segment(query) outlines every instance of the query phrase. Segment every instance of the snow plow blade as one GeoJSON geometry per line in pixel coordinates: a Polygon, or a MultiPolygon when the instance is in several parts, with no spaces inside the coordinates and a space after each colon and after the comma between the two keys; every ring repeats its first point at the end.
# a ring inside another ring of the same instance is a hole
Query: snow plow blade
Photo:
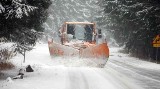
{"type": "MultiPolygon", "coordinates": [[[[96,64],[96,67],[101,67],[102,69],[105,65],[109,57],[109,50],[107,44],[108,43],[103,43],[99,45],[93,45],[87,46],[84,50],[83,48],[77,49],[69,46],[65,46],[54,42],[48,42],[49,51],[51,56],[67,56],[71,57],[75,56],[79,58],[82,58],[87,60],[87,62],[96,64]]],[[[83,47],[85,46],[87,45],[83,45],[83,47]]]]}
{"type": "Polygon", "coordinates": [[[85,49],[80,50],[80,53],[81,57],[94,58],[108,58],[109,56],[109,50],[107,44],[108,43],[102,43],[102,44],[90,46],[85,49]]]}
{"type": "Polygon", "coordinates": [[[77,56],[79,52],[78,50],[71,47],[62,45],[51,41],[48,42],[49,51],[51,56],[77,56]]]}
{"type": "Polygon", "coordinates": [[[93,45],[89,46],[84,49],[80,49],[80,50],[67,46],[62,45],[54,42],[48,42],[49,50],[51,56],[78,56],[86,58],[108,58],[109,56],[109,50],[107,44],[108,43],[103,43],[99,45],[93,45]]]}

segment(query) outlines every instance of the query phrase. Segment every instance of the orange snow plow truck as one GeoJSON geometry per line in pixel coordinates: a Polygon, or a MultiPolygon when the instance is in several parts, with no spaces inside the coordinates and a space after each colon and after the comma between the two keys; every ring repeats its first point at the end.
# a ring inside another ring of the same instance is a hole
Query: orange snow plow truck
{"type": "Polygon", "coordinates": [[[101,29],[96,30],[96,25],[95,23],[87,22],[65,22],[62,26],[59,31],[59,42],[55,42],[54,39],[48,40],[49,51],[51,56],[77,56],[80,58],[86,58],[86,60],[92,60],[99,65],[99,66],[104,67],[109,57],[109,49],[107,45],[107,43],[105,37],[103,37],[101,30],[101,29]]]}

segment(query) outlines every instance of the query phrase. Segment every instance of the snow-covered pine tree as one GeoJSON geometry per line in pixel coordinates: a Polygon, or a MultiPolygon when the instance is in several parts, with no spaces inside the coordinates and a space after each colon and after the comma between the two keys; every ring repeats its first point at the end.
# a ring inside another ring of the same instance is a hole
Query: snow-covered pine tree
{"type": "Polygon", "coordinates": [[[42,24],[44,23],[48,15],[48,14],[47,10],[52,1],[48,0],[1,0],[0,3],[0,38],[4,38],[9,42],[13,42],[17,44],[17,50],[21,53],[23,53],[24,49],[26,50],[30,50],[32,46],[34,46],[40,34],[39,32],[42,32],[43,30],[42,24]]]}
{"type": "Polygon", "coordinates": [[[22,18],[24,14],[25,15],[27,16],[30,14],[28,13],[36,9],[38,7],[31,6],[26,4],[26,0],[4,0],[0,1],[0,11],[2,14],[2,11],[6,19],[9,18],[22,18]]]}
{"type": "Polygon", "coordinates": [[[160,5],[159,0],[101,0],[101,6],[103,10],[104,8],[104,13],[103,20],[100,22],[103,23],[103,22],[108,25],[103,25],[107,28],[105,29],[110,29],[110,30],[114,37],[117,41],[119,43],[126,46],[126,49],[135,56],[137,57],[146,58],[151,58],[154,60],[156,56],[155,57],[156,52],[156,48],[153,48],[152,43],[153,39],[156,35],[160,34],[160,10],[160,5]]]}
{"type": "Polygon", "coordinates": [[[5,11],[5,9],[0,2],[0,14],[5,11]]]}

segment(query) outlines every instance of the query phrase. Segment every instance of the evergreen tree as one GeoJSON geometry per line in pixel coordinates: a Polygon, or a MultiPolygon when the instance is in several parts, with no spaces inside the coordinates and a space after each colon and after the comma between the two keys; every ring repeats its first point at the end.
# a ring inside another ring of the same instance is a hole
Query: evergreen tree
{"type": "Polygon", "coordinates": [[[154,47],[153,49],[152,43],[153,39],[156,35],[160,34],[160,4],[159,0],[102,0],[101,7],[104,8],[104,17],[102,18],[105,18],[104,22],[106,23],[105,27],[110,30],[113,34],[118,43],[122,45],[126,45],[126,49],[129,50],[127,51],[138,57],[145,58],[151,58],[155,60],[156,49],[154,47]]]}
{"type": "Polygon", "coordinates": [[[40,32],[43,32],[43,28],[42,25],[45,21],[47,18],[48,14],[47,10],[51,3],[51,1],[49,0],[1,0],[0,3],[0,38],[4,38],[8,40],[7,41],[11,42],[15,42],[17,44],[18,50],[18,51],[22,53],[21,50],[24,49],[28,50],[32,49],[29,47],[35,45],[36,41],[40,35],[39,31],[40,32]]]}

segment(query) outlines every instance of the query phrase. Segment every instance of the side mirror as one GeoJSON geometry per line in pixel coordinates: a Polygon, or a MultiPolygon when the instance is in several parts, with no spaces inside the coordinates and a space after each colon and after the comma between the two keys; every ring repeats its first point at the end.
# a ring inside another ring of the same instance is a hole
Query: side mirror
{"type": "Polygon", "coordinates": [[[101,29],[98,29],[98,38],[102,38],[102,34],[101,29]]]}

